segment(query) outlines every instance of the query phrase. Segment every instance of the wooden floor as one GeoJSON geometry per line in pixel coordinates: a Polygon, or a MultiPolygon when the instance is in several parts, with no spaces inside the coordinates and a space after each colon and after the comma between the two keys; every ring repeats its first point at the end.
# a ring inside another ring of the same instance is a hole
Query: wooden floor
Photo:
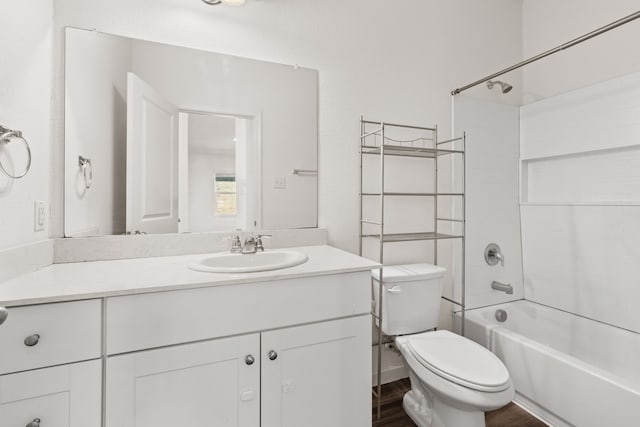
{"type": "MultiPolygon", "coordinates": [[[[413,427],[417,426],[413,422],[405,413],[402,407],[402,398],[405,392],[410,389],[410,384],[408,379],[403,379],[383,386],[381,412],[381,419],[378,420],[376,414],[376,402],[374,397],[373,402],[373,421],[372,426],[377,427],[413,427]]],[[[511,403],[503,408],[498,410],[486,413],[486,419],[487,427],[545,427],[546,424],[535,418],[515,404],[511,403]]],[[[454,427],[463,427],[461,426],[451,426],[454,427]]]]}

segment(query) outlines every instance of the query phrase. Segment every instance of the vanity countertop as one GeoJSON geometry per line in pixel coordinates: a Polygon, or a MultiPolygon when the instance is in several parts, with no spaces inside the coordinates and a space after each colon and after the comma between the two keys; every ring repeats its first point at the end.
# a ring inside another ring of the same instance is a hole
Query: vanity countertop
{"type": "Polygon", "coordinates": [[[56,302],[194,288],[269,281],[371,270],[379,266],[377,263],[329,246],[324,245],[291,248],[308,255],[308,261],[298,266],[277,270],[249,273],[211,273],[192,271],[187,265],[211,254],[188,255],[60,264],[54,264],[31,273],[0,283],[0,306],[12,306],[56,302]]]}

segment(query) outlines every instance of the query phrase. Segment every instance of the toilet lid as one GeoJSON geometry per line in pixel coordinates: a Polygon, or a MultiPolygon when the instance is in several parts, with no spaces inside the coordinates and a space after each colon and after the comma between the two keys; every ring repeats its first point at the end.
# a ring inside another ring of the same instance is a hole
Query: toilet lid
{"type": "Polygon", "coordinates": [[[487,349],[472,341],[449,331],[442,330],[411,336],[408,340],[408,345],[418,361],[425,367],[438,375],[458,384],[473,389],[483,391],[501,391],[509,387],[509,373],[500,359],[487,349]]]}

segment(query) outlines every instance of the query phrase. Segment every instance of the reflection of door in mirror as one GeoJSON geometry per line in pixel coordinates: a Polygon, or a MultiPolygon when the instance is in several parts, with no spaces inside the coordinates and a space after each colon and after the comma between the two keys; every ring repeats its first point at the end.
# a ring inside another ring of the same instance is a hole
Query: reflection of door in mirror
{"type": "Polygon", "coordinates": [[[126,227],[128,234],[149,233],[170,233],[178,231],[178,108],[163,97],[158,91],[130,71],[127,75],[127,122],[126,227]]]}
{"type": "Polygon", "coordinates": [[[246,153],[251,150],[252,138],[252,119],[230,115],[213,114],[201,111],[180,112],[180,152],[181,156],[180,179],[180,217],[179,232],[201,232],[251,228],[247,221],[247,171],[249,167],[246,153]]]}

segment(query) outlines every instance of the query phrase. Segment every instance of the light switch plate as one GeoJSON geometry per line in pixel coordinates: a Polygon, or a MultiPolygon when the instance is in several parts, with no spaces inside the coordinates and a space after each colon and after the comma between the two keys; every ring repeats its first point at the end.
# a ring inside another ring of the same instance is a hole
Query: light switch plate
{"type": "Polygon", "coordinates": [[[286,177],[282,176],[278,177],[276,177],[274,181],[274,188],[277,189],[286,189],[286,177]]]}
{"type": "Polygon", "coordinates": [[[44,201],[34,201],[34,231],[42,231],[45,229],[45,225],[47,220],[47,203],[44,201]]]}

